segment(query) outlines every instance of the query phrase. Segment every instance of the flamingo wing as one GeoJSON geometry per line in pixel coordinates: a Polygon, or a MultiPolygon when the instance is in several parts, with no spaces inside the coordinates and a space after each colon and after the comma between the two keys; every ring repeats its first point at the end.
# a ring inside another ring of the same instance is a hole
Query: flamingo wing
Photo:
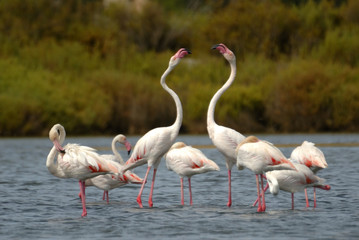
{"type": "Polygon", "coordinates": [[[325,159],[325,157],[323,153],[320,149],[316,147],[314,143],[306,141],[304,141],[301,146],[298,147],[294,149],[291,155],[291,159],[292,159],[296,162],[303,164],[310,168],[315,167],[322,168],[326,168],[328,165],[325,159]]]}

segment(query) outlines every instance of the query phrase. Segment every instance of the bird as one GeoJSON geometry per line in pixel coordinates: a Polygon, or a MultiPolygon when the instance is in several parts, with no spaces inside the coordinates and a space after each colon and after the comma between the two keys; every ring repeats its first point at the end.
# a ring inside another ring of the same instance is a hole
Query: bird
{"type": "MultiPolygon", "coordinates": [[[[304,141],[302,144],[294,149],[291,154],[290,159],[293,162],[303,164],[312,170],[315,175],[319,170],[329,167],[328,166],[325,157],[323,153],[320,149],[316,147],[314,143],[308,141],[304,141]]],[[[308,207],[309,207],[309,203],[308,198],[307,189],[305,189],[306,205],[308,207]]],[[[316,206],[316,194],[315,187],[313,188],[314,196],[314,209],[316,206]]]]}
{"type": "Polygon", "coordinates": [[[325,190],[329,190],[331,189],[330,185],[324,185],[325,180],[317,176],[306,166],[302,164],[294,163],[296,170],[277,170],[266,172],[266,176],[270,191],[273,195],[277,195],[280,190],[291,192],[292,200],[292,210],[294,210],[294,193],[305,190],[308,187],[314,187],[319,188],[325,190]]]}
{"type": "Polygon", "coordinates": [[[126,164],[121,155],[118,151],[116,147],[116,143],[119,143],[125,146],[126,149],[128,154],[130,154],[132,147],[132,146],[128,140],[127,140],[126,136],[122,134],[117,134],[113,139],[111,145],[111,147],[113,154],[103,154],[102,156],[106,158],[107,159],[118,162],[122,165],[126,164]]]}
{"type": "Polygon", "coordinates": [[[248,136],[238,145],[236,149],[237,159],[237,165],[243,166],[251,170],[256,175],[256,179],[258,200],[258,207],[257,212],[263,212],[266,208],[265,203],[263,183],[263,173],[274,170],[295,169],[294,165],[284,156],[282,152],[271,143],[267,141],[261,140],[254,136],[248,136]],[[258,179],[260,175],[261,179],[258,179]],[[260,189],[260,184],[261,186],[261,192],[260,189]]]}
{"type": "Polygon", "coordinates": [[[153,207],[153,192],[157,168],[160,163],[161,159],[170,148],[177,137],[182,124],[183,114],[181,102],[176,93],[168,87],[165,81],[167,76],[174,68],[178,64],[182,58],[191,53],[188,49],[180,48],[170,59],[168,67],[161,77],[160,82],[164,90],[169,93],[175,102],[177,114],[175,122],[171,126],[165,127],[160,127],[153,129],[148,132],[138,140],[130,157],[126,162],[123,172],[147,163],[148,167],[141,188],[137,197],[137,202],[140,208],[143,208],[143,206],[141,198],[143,190],[147,180],[150,169],[153,167],[153,175],[149,199],[148,203],[150,207],[153,207]]]}
{"type": "Polygon", "coordinates": [[[217,164],[213,161],[207,158],[200,150],[187,145],[183,142],[177,142],[172,145],[169,151],[165,155],[166,165],[169,171],[173,171],[180,176],[181,190],[181,205],[185,205],[184,204],[183,178],[186,176],[188,178],[190,201],[190,205],[193,205],[192,197],[191,184],[191,177],[196,174],[205,173],[211,171],[219,171],[220,169],[217,164]]]}
{"type": "Polygon", "coordinates": [[[84,217],[87,215],[85,192],[85,180],[94,177],[112,172],[112,170],[108,164],[108,160],[100,156],[95,149],[89,147],[76,144],[68,144],[62,148],[62,145],[66,136],[65,128],[60,124],[56,124],[49,130],[49,139],[53,142],[53,146],[48,155],[46,165],[50,173],[59,178],[74,178],[79,180],[79,181],[83,211],[81,216],[84,217]],[[58,153],[57,161],[55,163],[55,158],[58,153]]]}
{"type": "MultiPolygon", "coordinates": [[[[245,137],[240,133],[233,129],[223,126],[217,124],[214,119],[214,115],[216,104],[219,99],[224,92],[230,87],[234,80],[236,75],[236,58],[233,52],[224,45],[225,44],[220,43],[213,46],[212,49],[217,49],[224,57],[228,61],[230,65],[231,71],[230,75],[228,79],[225,83],[214,95],[211,100],[208,108],[207,117],[207,129],[209,137],[216,148],[224,155],[226,163],[226,167],[228,171],[228,199],[227,206],[231,207],[232,203],[231,188],[231,170],[234,164],[235,165],[237,161],[237,157],[235,151],[239,143],[243,141],[245,137]]],[[[244,168],[242,166],[238,166],[239,171],[244,168]]]]}
{"type": "MultiPolygon", "coordinates": [[[[124,144],[129,154],[131,150],[131,144],[127,140],[126,136],[119,134],[113,140],[111,145],[114,155],[110,154],[102,155],[101,156],[106,158],[106,159],[110,160],[108,163],[111,167],[113,174],[101,175],[90,179],[86,179],[85,184],[86,187],[90,186],[94,186],[100,189],[104,190],[103,196],[103,200],[106,200],[109,204],[109,198],[108,191],[125,185],[129,183],[142,184],[142,179],[134,173],[130,171],[126,171],[125,173],[121,174],[123,166],[125,163],[119,152],[117,151],[116,146],[117,142],[124,144]]],[[[81,197],[81,194],[78,195],[81,197]]]]}

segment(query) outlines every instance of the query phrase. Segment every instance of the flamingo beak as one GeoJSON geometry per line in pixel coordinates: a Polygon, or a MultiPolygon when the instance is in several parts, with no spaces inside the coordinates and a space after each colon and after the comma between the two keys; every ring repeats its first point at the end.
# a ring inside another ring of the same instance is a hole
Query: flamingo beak
{"type": "Polygon", "coordinates": [[[128,153],[128,155],[130,155],[132,146],[131,145],[127,140],[125,143],[125,147],[128,153]]]}
{"type": "Polygon", "coordinates": [[[60,154],[65,154],[66,153],[65,150],[57,140],[54,140],[53,143],[58,152],[62,153],[60,154]]]}

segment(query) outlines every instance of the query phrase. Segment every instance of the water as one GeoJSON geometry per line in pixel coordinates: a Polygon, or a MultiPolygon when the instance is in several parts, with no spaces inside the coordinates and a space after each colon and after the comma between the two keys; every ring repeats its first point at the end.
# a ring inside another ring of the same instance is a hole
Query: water
{"type": "MultiPolygon", "coordinates": [[[[280,192],[278,196],[266,195],[267,211],[259,214],[251,205],[256,197],[255,178],[249,170],[239,171],[233,168],[232,175],[233,204],[231,208],[226,208],[227,196],[227,172],[223,158],[216,149],[207,147],[212,144],[207,136],[181,136],[177,139],[198,147],[210,158],[216,161],[222,171],[196,175],[192,177],[193,206],[189,206],[187,184],[185,190],[185,206],[180,205],[180,183],[177,175],[167,170],[163,160],[157,174],[154,196],[154,208],[147,207],[150,184],[146,185],[143,195],[144,208],[140,209],[135,201],[140,185],[130,185],[110,191],[110,203],[106,204],[102,199],[102,191],[93,187],[87,188],[87,217],[81,218],[82,207],[78,195],[79,189],[78,182],[73,179],[58,179],[50,174],[45,165],[46,157],[53,144],[46,138],[34,138],[0,139],[0,239],[171,239],[302,239],[359,239],[359,196],[358,192],[359,152],[359,134],[345,134],[289,135],[262,135],[258,136],[279,145],[285,155],[289,156],[295,145],[299,145],[304,140],[321,143],[320,147],[326,156],[329,168],[318,173],[333,187],[330,191],[317,190],[317,208],[306,208],[304,194],[300,193],[295,194],[295,211],[291,210],[290,193],[280,192]],[[344,143],[355,143],[348,146],[344,143]]],[[[65,142],[78,143],[98,148],[101,153],[109,153],[112,137],[96,137],[92,138],[68,138],[65,142]]],[[[143,178],[147,166],[141,166],[134,171],[143,178]]],[[[139,137],[128,137],[133,146],[139,137]]],[[[308,189],[309,195],[312,200],[312,189],[308,189]]]]}

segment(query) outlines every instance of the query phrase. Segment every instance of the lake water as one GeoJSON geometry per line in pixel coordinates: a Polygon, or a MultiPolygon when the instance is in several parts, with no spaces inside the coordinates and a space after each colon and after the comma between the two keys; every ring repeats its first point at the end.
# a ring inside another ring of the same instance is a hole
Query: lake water
{"type": "MultiPolygon", "coordinates": [[[[187,180],[185,180],[185,206],[180,206],[180,186],[179,177],[173,172],[168,171],[163,160],[160,164],[156,179],[153,208],[147,207],[150,183],[147,183],[143,195],[144,209],[139,209],[136,200],[140,185],[130,185],[110,191],[110,203],[102,202],[102,191],[93,187],[86,188],[88,217],[81,218],[82,207],[78,195],[79,189],[78,182],[73,179],[59,179],[50,174],[45,165],[47,155],[52,146],[48,138],[18,138],[14,139],[4,138],[0,140],[0,239],[222,239],[359,239],[359,146],[359,134],[339,134],[289,135],[257,135],[278,145],[285,155],[289,156],[295,145],[300,145],[304,139],[317,143],[325,155],[329,167],[319,172],[319,176],[325,178],[332,188],[330,191],[317,190],[317,208],[305,207],[304,193],[295,193],[295,210],[291,210],[291,202],[290,193],[280,192],[278,196],[266,195],[267,209],[265,213],[258,213],[251,205],[256,198],[255,176],[248,170],[239,171],[234,168],[232,172],[233,204],[231,208],[226,207],[227,197],[227,172],[222,155],[212,146],[208,136],[181,136],[177,139],[199,148],[220,166],[221,171],[192,176],[193,206],[189,206],[187,180]]],[[[68,137],[66,143],[77,143],[97,148],[102,153],[110,153],[111,137],[92,137],[80,138],[68,137]]],[[[135,169],[135,173],[144,178],[145,165],[135,169]]],[[[127,137],[134,147],[138,137],[127,137]]],[[[313,191],[309,189],[309,195],[311,200],[313,191]]],[[[153,178],[151,173],[149,181],[153,178]]]]}

